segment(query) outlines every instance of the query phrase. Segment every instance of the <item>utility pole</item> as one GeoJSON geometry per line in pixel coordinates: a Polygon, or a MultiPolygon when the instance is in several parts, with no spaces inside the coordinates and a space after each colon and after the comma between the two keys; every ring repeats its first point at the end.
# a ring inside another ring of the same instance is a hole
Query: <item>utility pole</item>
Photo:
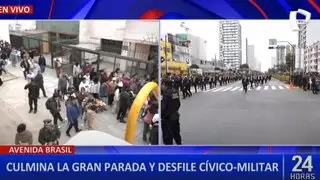
{"type": "Polygon", "coordinates": [[[166,75],[168,72],[168,64],[167,51],[167,33],[165,36],[165,51],[164,49],[165,55],[165,59],[166,65],[165,63],[166,67],[166,75]]]}

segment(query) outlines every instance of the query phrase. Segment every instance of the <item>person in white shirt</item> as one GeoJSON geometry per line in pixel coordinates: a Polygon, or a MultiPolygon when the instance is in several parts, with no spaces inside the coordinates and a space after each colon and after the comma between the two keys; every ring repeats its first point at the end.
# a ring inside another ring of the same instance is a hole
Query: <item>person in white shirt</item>
{"type": "Polygon", "coordinates": [[[159,143],[159,128],[158,126],[160,119],[161,121],[160,116],[158,113],[154,115],[152,119],[152,122],[150,126],[151,130],[150,135],[151,135],[150,139],[151,141],[151,145],[158,145],[159,143]]]}
{"type": "Polygon", "coordinates": [[[83,77],[85,80],[88,85],[90,82],[90,74],[88,73],[86,73],[83,77]]]}
{"type": "Polygon", "coordinates": [[[73,76],[78,76],[82,71],[80,64],[78,62],[74,64],[73,67],[73,76]]]}
{"type": "Polygon", "coordinates": [[[79,85],[79,87],[80,91],[83,87],[85,90],[85,92],[89,92],[90,88],[89,84],[87,83],[85,78],[83,78],[83,79],[79,85]]]}
{"type": "Polygon", "coordinates": [[[100,83],[98,78],[93,79],[90,83],[90,93],[95,94],[99,94],[100,90],[100,83]]]}
{"type": "Polygon", "coordinates": [[[113,113],[114,113],[118,112],[119,108],[120,93],[122,92],[123,85],[124,84],[120,81],[117,86],[115,90],[114,96],[113,107],[113,113]]]}

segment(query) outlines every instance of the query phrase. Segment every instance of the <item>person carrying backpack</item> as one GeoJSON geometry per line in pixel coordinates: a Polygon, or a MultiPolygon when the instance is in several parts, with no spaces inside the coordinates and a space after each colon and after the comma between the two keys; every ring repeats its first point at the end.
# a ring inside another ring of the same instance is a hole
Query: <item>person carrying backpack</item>
{"type": "Polygon", "coordinates": [[[53,117],[54,125],[58,126],[58,119],[62,122],[64,122],[64,120],[61,115],[60,112],[61,111],[60,96],[56,91],[53,96],[54,97],[52,97],[48,99],[47,100],[45,104],[46,107],[50,112],[53,117]]]}
{"type": "Polygon", "coordinates": [[[43,121],[44,125],[40,130],[39,133],[38,142],[42,145],[59,145],[59,140],[61,136],[61,132],[57,125],[52,124],[52,120],[48,119],[47,119],[43,121]]]}

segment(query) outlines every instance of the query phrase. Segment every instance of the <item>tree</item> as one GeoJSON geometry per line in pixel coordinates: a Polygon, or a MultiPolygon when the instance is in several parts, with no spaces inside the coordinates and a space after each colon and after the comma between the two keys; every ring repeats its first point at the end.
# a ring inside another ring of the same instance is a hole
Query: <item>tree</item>
{"type": "Polygon", "coordinates": [[[290,69],[293,70],[294,68],[294,62],[295,64],[294,59],[294,55],[291,53],[287,53],[285,58],[286,62],[286,64],[289,68],[290,71],[290,69]]]}
{"type": "Polygon", "coordinates": [[[278,65],[278,70],[281,72],[288,72],[290,70],[290,66],[289,68],[288,64],[283,63],[278,65]]]}

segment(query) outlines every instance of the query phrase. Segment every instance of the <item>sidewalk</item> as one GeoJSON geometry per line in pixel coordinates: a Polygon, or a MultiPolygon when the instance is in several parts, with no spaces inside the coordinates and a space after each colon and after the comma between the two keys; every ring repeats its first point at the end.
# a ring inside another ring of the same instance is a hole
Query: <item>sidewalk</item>
{"type": "MultiPolygon", "coordinates": [[[[7,144],[14,143],[14,138],[16,131],[16,126],[20,123],[26,123],[29,130],[33,132],[34,138],[34,143],[38,145],[38,133],[39,129],[43,126],[43,120],[47,118],[53,119],[48,111],[45,107],[46,98],[41,97],[38,102],[39,106],[37,114],[29,114],[28,112],[29,108],[28,104],[27,91],[24,90],[24,86],[26,85],[21,69],[19,67],[15,68],[8,66],[8,71],[16,78],[5,82],[1,88],[0,86],[0,105],[6,107],[0,111],[0,117],[4,113],[9,114],[10,116],[7,121],[5,126],[6,132],[6,136],[10,139],[4,137],[0,138],[0,144],[7,144]]],[[[115,115],[112,114],[110,109],[108,111],[98,114],[97,115],[96,126],[96,130],[102,131],[112,135],[119,138],[124,139],[125,134],[126,124],[120,123],[116,120],[115,115]]],[[[55,88],[57,87],[58,80],[53,69],[46,68],[44,75],[44,84],[46,91],[48,97],[52,96],[55,88]]],[[[137,125],[136,135],[134,144],[144,144],[142,137],[143,123],[138,120],[137,125]]],[[[62,144],[68,141],[69,138],[65,135],[66,123],[61,125],[62,135],[60,142],[62,144]]],[[[62,103],[62,116],[65,117],[65,107],[62,103]]],[[[75,133],[71,131],[71,135],[75,135],[75,133]]],[[[79,124],[83,124],[82,120],[79,124]]],[[[42,96],[41,91],[40,94],[42,96]]]]}

